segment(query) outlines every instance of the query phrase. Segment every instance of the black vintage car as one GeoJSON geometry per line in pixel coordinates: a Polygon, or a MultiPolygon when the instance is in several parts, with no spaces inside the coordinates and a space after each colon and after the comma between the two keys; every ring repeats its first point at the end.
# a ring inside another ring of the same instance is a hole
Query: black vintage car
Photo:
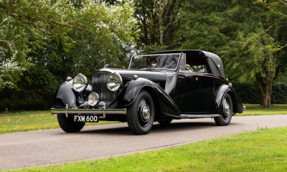
{"type": "Polygon", "coordinates": [[[68,77],[66,81],[57,90],[55,99],[56,107],[51,109],[51,114],[57,114],[59,124],[65,132],[78,132],[82,129],[86,122],[97,122],[101,120],[120,121],[127,122],[130,129],[134,134],[147,134],[151,129],[154,121],[167,126],[173,119],[192,118],[214,118],[216,124],[221,126],[229,124],[233,115],[237,113],[241,113],[245,110],[237,94],[225,77],[223,64],[219,56],[209,52],[197,50],[179,50],[174,51],[157,52],[147,55],[140,55],[132,57],[129,64],[128,69],[120,69],[102,68],[92,76],[92,85],[88,84],[87,79],[83,74],[79,74],[73,78],[68,77]]]}

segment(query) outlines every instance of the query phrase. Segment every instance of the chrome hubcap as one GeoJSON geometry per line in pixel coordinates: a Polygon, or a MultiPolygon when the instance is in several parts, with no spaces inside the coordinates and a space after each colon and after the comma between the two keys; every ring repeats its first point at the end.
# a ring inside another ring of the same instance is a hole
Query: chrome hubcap
{"type": "Polygon", "coordinates": [[[148,122],[150,117],[150,108],[149,107],[145,102],[144,106],[143,104],[140,110],[140,112],[141,120],[144,122],[148,122]]]}
{"type": "Polygon", "coordinates": [[[225,98],[223,101],[223,111],[225,112],[223,112],[225,116],[229,116],[230,111],[230,107],[228,102],[227,102],[225,98]]]}

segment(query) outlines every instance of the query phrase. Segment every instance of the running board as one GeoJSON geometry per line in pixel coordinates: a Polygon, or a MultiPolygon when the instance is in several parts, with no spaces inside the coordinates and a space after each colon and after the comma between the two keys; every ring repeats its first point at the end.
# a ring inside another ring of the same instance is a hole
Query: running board
{"type": "Polygon", "coordinates": [[[216,114],[181,114],[180,117],[183,118],[206,118],[209,117],[207,118],[214,117],[219,117],[222,115],[216,114]]]}

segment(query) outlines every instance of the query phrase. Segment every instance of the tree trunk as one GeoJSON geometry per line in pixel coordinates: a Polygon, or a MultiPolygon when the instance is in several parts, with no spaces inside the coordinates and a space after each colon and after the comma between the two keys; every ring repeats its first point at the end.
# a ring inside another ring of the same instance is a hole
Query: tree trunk
{"type": "Polygon", "coordinates": [[[152,28],[151,35],[151,44],[154,45],[155,43],[155,37],[154,33],[156,33],[156,27],[155,29],[156,25],[155,13],[153,13],[152,16],[152,26],[151,30],[152,28]]]}
{"type": "Polygon", "coordinates": [[[270,108],[271,106],[271,101],[272,85],[272,80],[271,82],[270,77],[262,78],[259,74],[258,76],[257,74],[256,79],[261,95],[261,105],[266,108],[270,108]]]}
{"type": "Polygon", "coordinates": [[[160,39],[160,46],[163,46],[163,33],[162,20],[161,16],[159,16],[159,25],[160,39]]]}
{"type": "Polygon", "coordinates": [[[146,45],[149,45],[148,36],[147,28],[146,24],[147,26],[146,21],[146,14],[145,10],[146,10],[144,6],[145,5],[142,5],[143,13],[143,21],[144,25],[143,23],[144,31],[144,40],[145,38],[144,43],[145,41],[146,45]]]}

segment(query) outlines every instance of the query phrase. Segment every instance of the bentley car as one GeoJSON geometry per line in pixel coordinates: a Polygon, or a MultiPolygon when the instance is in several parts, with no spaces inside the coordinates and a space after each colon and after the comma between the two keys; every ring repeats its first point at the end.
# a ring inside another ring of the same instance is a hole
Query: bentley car
{"type": "Polygon", "coordinates": [[[127,122],[130,131],[135,134],[147,134],[151,129],[154,122],[164,125],[168,125],[174,119],[199,118],[213,118],[216,124],[220,126],[228,125],[233,115],[237,113],[242,113],[245,109],[231,84],[225,76],[223,64],[219,56],[210,52],[198,50],[178,50],[174,51],[157,52],[146,55],[138,55],[131,58],[127,69],[121,69],[103,68],[97,71],[92,77],[92,83],[89,85],[86,77],[81,73],[72,78],[68,76],[66,80],[58,89],[55,96],[55,108],[50,109],[52,114],[57,114],[58,121],[61,128],[66,132],[78,132],[82,129],[86,122],[97,122],[101,120],[116,121],[127,122]]]}

